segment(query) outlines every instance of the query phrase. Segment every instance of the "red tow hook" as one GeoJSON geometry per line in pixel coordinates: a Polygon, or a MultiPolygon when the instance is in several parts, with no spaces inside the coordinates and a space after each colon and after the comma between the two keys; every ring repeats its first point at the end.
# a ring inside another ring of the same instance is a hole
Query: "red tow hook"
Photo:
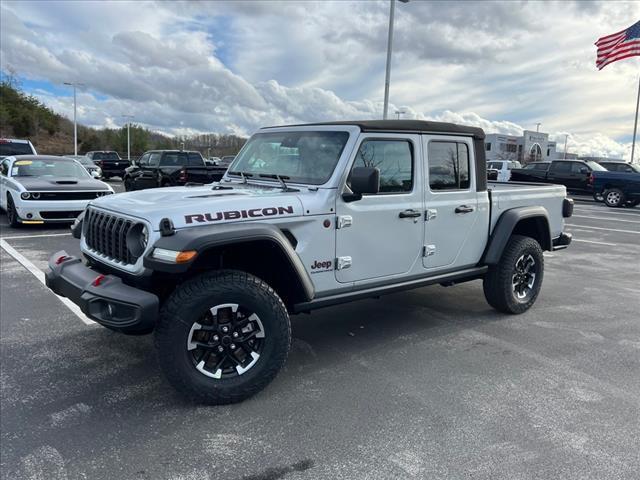
{"type": "Polygon", "coordinates": [[[105,275],[101,274],[100,274],[92,281],[92,285],[95,287],[96,287],[100,286],[106,277],[105,275]]]}
{"type": "Polygon", "coordinates": [[[56,259],[55,264],[58,265],[67,260],[72,258],[66,255],[62,255],[56,259]]]}

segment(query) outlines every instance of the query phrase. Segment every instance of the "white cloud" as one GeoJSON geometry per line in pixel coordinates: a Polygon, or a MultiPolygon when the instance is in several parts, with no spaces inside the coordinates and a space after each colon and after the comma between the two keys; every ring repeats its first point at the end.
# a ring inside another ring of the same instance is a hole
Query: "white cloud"
{"type": "MultiPolygon", "coordinates": [[[[137,120],[152,129],[172,133],[216,131],[248,134],[263,125],[380,117],[389,1],[361,2],[2,2],[2,33],[0,45],[2,66],[12,65],[23,76],[57,85],[69,80],[81,80],[88,88],[79,95],[81,121],[96,126],[120,124],[121,114],[135,114],[137,120]]],[[[489,132],[517,134],[541,121],[546,132],[570,132],[569,149],[583,153],[619,155],[629,149],[638,61],[619,62],[598,73],[593,65],[596,38],[631,24],[640,14],[640,3],[631,2],[478,2],[413,2],[397,5],[396,32],[391,94],[391,112],[400,104],[410,117],[477,125],[489,132]]],[[[55,110],[70,114],[69,98],[39,92],[38,96],[55,110]]]]}

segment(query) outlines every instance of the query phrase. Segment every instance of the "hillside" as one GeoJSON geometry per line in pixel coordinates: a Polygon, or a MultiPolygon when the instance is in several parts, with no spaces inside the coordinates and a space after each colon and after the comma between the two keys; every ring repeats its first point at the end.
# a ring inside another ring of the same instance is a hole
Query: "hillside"
{"type": "MultiPolygon", "coordinates": [[[[0,83],[0,138],[23,138],[31,140],[39,153],[58,155],[73,153],[73,122],[67,118],[54,112],[36,98],[23,92],[17,82],[11,77],[4,77],[0,83]]],[[[152,149],[184,148],[200,151],[203,155],[218,156],[236,154],[247,139],[233,135],[222,135],[213,133],[183,137],[169,137],[136,125],[131,125],[131,157],[138,157],[145,151],[152,149]]],[[[127,152],[127,127],[116,129],[95,129],[78,124],[78,151],[82,154],[92,150],[116,150],[124,157],[127,152]]]]}

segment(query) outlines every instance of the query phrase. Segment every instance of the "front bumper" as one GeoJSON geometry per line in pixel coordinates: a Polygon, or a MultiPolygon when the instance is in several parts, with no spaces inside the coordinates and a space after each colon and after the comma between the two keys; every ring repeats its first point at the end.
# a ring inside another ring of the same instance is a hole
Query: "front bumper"
{"type": "Polygon", "coordinates": [[[552,250],[555,251],[565,249],[571,244],[572,238],[572,234],[563,232],[557,237],[553,239],[552,244],[552,250]]]}
{"type": "Polygon", "coordinates": [[[22,223],[59,222],[73,222],[77,216],[83,211],[91,200],[72,200],[54,201],[32,200],[21,200],[14,200],[17,214],[22,223]]]}
{"type": "Polygon", "coordinates": [[[157,296],[146,291],[124,284],[120,278],[114,275],[104,275],[84,265],[79,258],[67,255],[66,251],[59,251],[49,258],[49,269],[45,274],[46,284],[54,293],[68,298],[80,307],[85,314],[103,326],[129,334],[149,333],[155,325],[159,309],[159,300],[157,296]]]}

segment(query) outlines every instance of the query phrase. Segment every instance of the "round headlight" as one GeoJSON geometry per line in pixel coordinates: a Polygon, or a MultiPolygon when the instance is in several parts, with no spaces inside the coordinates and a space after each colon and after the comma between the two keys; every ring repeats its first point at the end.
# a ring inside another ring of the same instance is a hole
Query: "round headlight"
{"type": "Polygon", "coordinates": [[[26,200],[30,199],[31,195],[29,192],[22,192],[21,194],[21,198],[24,200],[26,200]]]}
{"type": "Polygon", "coordinates": [[[147,228],[144,224],[138,223],[131,228],[127,234],[126,239],[126,243],[127,247],[133,256],[140,257],[144,252],[147,246],[149,238],[149,233],[147,228]]]}
{"type": "Polygon", "coordinates": [[[40,198],[40,193],[38,192],[36,192],[31,194],[32,198],[36,200],[40,198]]]}

